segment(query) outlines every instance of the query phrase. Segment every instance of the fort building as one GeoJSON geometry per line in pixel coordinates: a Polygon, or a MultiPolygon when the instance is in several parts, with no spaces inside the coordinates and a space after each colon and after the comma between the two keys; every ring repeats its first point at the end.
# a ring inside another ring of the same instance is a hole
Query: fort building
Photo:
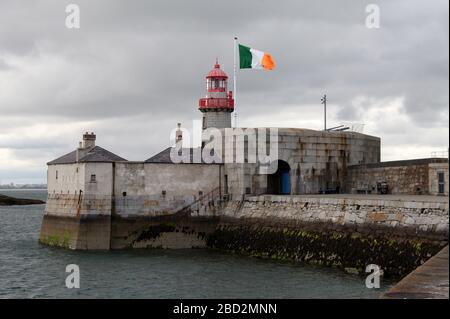
{"type": "MultiPolygon", "coordinates": [[[[173,155],[174,146],[169,147],[143,161],[129,161],[97,145],[96,136],[93,132],[86,132],[80,145],[75,150],[48,163],[48,197],[40,237],[42,243],[76,249],[110,249],[147,246],[176,247],[199,247],[207,245],[204,238],[214,231],[223,216],[239,215],[256,203],[283,202],[306,197],[321,194],[361,194],[448,195],[448,159],[438,158],[389,162],[380,162],[380,138],[352,131],[322,131],[298,128],[231,128],[231,116],[234,110],[233,94],[228,89],[228,77],[217,61],[206,77],[206,96],[200,99],[198,108],[201,113],[204,133],[215,127],[221,135],[224,154],[217,161],[193,160],[206,149],[205,142],[201,147],[184,149],[180,124],[176,133],[176,143],[188,159],[174,164],[173,155]],[[275,170],[267,172],[263,163],[254,160],[250,154],[257,144],[251,143],[264,137],[267,149],[276,144],[275,170]],[[224,160],[228,153],[235,154],[242,147],[245,159],[241,162],[224,160]],[[149,230],[149,226],[158,228],[158,235],[149,230]],[[227,143],[226,137],[231,135],[232,143],[227,143]],[[244,202],[253,197],[247,206],[244,202]],[[191,219],[193,212],[198,219],[191,219]],[[184,229],[196,229],[190,233],[184,229]]],[[[444,225],[439,230],[448,234],[448,202],[446,222],[443,214],[444,225]]],[[[325,203],[311,199],[308,203],[325,203]]],[[[354,208],[362,205],[353,202],[354,208]]],[[[280,218],[285,213],[279,211],[280,218]]]]}

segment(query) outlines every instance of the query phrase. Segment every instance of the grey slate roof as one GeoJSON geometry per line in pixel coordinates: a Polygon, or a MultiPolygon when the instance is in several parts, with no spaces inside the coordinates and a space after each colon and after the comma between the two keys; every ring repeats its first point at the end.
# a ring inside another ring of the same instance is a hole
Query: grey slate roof
{"type": "MultiPolygon", "coordinates": [[[[108,162],[123,161],[127,161],[127,160],[117,155],[106,150],[99,146],[95,146],[87,152],[87,154],[80,159],[79,162],[108,162]]],[[[48,165],[57,164],[63,164],[76,163],[76,150],[47,163],[48,165]]]]}
{"type": "MultiPolygon", "coordinates": [[[[159,153],[150,158],[145,161],[147,163],[161,163],[174,164],[170,157],[170,155],[172,147],[168,147],[159,153]]],[[[193,158],[193,151],[196,150],[200,151],[200,148],[185,148],[184,147],[183,152],[189,152],[190,156],[190,159],[189,163],[191,163],[195,164],[193,158]]],[[[217,160],[216,163],[210,163],[213,164],[218,164],[221,162],[217,160]]],[[[202,159],[202,164],[207,164],[209,163],[204,163],[202,159]]]]}
{"type": "Polygon", "coordinates": [[[171,147],[165,149],[159,153],[146,160],[145,162],[150,163],[172,163],[171,159],[170,158],[170,153],[171,147]]]}

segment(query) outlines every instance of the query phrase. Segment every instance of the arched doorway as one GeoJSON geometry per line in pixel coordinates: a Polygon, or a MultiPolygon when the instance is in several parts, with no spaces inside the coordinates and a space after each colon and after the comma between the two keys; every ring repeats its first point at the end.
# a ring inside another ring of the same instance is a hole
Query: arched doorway
{"type": "Polygon", "coordinates": [[[290,167],[288,163],[282,160],[278,160],[278,164],[277,171],[273,174],[267,176],[267,192],[270,194],[279,194],[286,195],[291,193],[290,167]]]}

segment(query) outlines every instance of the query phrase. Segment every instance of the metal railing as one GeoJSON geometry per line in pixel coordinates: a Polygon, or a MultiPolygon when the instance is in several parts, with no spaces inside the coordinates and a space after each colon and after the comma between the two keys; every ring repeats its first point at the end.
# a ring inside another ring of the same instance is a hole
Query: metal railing
{"type": "Polygon", "coordinates": [[[448,158],[449,156],[449,152],[448,150],[446,151],[435,151],[431,152],[431,158],[448,158]]]}
{"type": "Polygon", "coordinates": [[[196,212],[198,213],[201,207],[210,206],[208,207],[215,206],[216,202],[220,204],[224,201],[221,197],[221,191],[220,187],[217,187],[207,193],[202,195],[191,203],[176,211],[176,213],[187,213],[196,212]]]}
{"type": "Polygon", "coordinates": [[[216,99],[208,98],[203,98],[199,100],[199,106],[201,109],[214,108],[226,108],[233,109],[234,107],[234,100],[229,98],[214,98],[216,99]]]}

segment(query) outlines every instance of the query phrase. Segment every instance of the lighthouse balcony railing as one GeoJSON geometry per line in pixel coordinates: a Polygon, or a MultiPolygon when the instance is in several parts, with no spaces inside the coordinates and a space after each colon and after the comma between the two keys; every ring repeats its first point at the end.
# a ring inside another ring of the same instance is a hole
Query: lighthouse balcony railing
{"type": "Polygon", "coordinates": [[[219,98],[215,99],[211,98],[204,98],[199,100],[199,107],[204,109],[211,108],[234,108],[234,100],[232,99],[226,98],[228,99],[223,98],[219,98]]]}

